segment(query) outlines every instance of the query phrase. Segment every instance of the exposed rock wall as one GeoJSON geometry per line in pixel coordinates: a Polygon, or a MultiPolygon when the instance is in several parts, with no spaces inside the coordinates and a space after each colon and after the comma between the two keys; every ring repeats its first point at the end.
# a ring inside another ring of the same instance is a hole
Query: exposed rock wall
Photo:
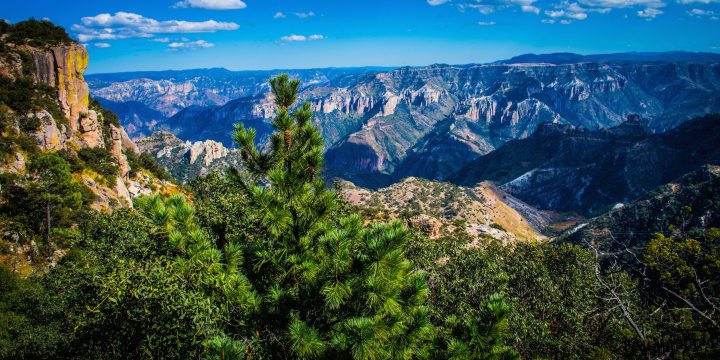
{"type": "Polygon", "coordinates": [[[240,167],[240,156],[238,151],[224,147],[222,143],[210,140],[193,142],[181,140],[170,132],[160,131],[145,138],[138,139],[137,144],[140,150],[154,156],[161,165],[165,166],[174,177],[181,181],[188,181],[213,171],[221,171],[228,167],[240,167]]]}
{"type": "MultiPolygon", "coordinates": [[[[101,210],[132,206],[132,200],[127,188],[130,181],[129,176],[131,168],[125,153],[129,151],[138,153],[138,149],[122,127],[117,127],[106,122],[98,112],[90,108],[88,84],[85,82],[83,74],[88,65],[88,53],[82,45],[72,44],[47,48],[36,48],[25,45],[20,46],[8,45],[12,49],[0,64],[0,73],[14,79],[24,76],[31,76],[35,82],[50,86],[55,90],[61,114],[51,113],[51,109],[44,109],[28,114],[17,114],[18,118],[24,116],[38,119],[39,127],[32,134],[39,148],[44,151],[55,151],[66,150],[73,152],[83,148],[106,148],[119,167],[116,183],[107,185],[84,176],[82,180],[97,196],[96,203],[91,207],[101,210]],[[21,53],[28,53],[33,64],[23,64],[21,53]],[[32,74],[27,74],[28,65],[32,65],[32,74]]],[[[21,173],[25,168],[25,157],[19,153],[14,162],[6,166],[1,170],[21,173]]]]}
{"type": "MultiPolygon", "coordinates": [[[[55,47],[48,50],[31,51],[35,67],[35,76],[36,80],[56,88],[61,108],[65,115],[70,121],[70,131],[74,133],[80,129],[81,114],[87,119],[89,100],[89,88],[83,77],[84,72],[88,65],[89,56],[85,48],[77,43],[65,46],[55,47]]],[[[86,126],[90,125],[85,121],[86,126]]]]}

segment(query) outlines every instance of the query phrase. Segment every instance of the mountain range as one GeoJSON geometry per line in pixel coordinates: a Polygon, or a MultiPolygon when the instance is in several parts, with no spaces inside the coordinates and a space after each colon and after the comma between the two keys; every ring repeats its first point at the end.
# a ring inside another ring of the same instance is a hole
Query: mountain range
{"type": "MultiPolygon", "coordinates": [[[[527,55],[493,64],[435,65],[425,67],[294,70],[287,71],[304,82],[299,98],[311,102],[317,124],[321,129],[326,145],[327,168],[331,174],[371,187],[385,186],[407,176],[444,180],[475,159],[496,149],[511,140],[529,137],[541,124],[551,122],[594,130],[619,126],[629,114],[638,114],[650,132],[665,132],[691,118],[720,111],[720,63],[714,54],[673,52],[669,53],[636,53],[587,56],[570,54],[527,55]]],[[[87,77],[94,97],[118,113],[131,136],[146,136],[157,130],[169,130],[185,141],[214,140],[232,148],[232,125],[241,122],[258,130],[258,142],[267,142],[273,112],[265,81],[274,72],[231,72],[220,68],[172,72],[95,75],[87,77]]]]}

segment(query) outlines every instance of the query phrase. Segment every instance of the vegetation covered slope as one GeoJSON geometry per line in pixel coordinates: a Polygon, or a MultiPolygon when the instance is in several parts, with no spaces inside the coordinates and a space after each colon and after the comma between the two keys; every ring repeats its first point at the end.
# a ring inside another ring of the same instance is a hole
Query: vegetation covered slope
{"type": "Polygon", "coordinates": [[[46,21],[29,20],[15,24],[0,23],[0,229],[2,249],[0,256],[11,268],[32,271],[31,265],[54,264],[66,251],[76,231],[76,225],[85,219],[90,209],[105,210],[132,205],[131,196],[150,192],[150,187],[172,187],[157,178],[162,172],[153,159],[137,155],[138,150],[119,124],[117,117],[89,98],[83,75],[88,55],[84,48],[72,41],[64,30],[46,21]]]}
{"type": "Polygon", "coordinates": [[[472,188],[461,187],[448,183],[436,182],[415,178],[407,178],[401,182],[375,191],[358,188],[347,182],[340,184],[342,196],[352,205],[357,206],[367,218],[382,220],[402,220],[409,226],[422,232],[430,238],[449,237],[454,235],[476,239],[479,244],[491,239],[500,239],[504,242],[511,242],[543,239],[533,223],[522,214],[506,204],[502,191],[487,183],[480,184],[472,188]]]}

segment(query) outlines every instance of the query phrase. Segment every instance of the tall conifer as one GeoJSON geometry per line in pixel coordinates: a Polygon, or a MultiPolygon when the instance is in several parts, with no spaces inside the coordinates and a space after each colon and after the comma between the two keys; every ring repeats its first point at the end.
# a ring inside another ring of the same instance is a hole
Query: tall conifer
{"type": "Polygon", "coordinates": [[[319,177],[323,160],[323,141],[312,121],[311,105],[307,102],[293,109],[300,83],[283,74],[270,81],[277,112],[273,122],[275,130],[270,139],[269,151],[263,153],[255,147],[255,131],[238,124],[233,137],[239,145],[250,179],[242,182],[261,220],[267,236],[248,245],[252,250],[248,263],[255,289],[262,295],[262,310],[256,323],[258,335],[271,356],[279,358],[317,358],[392,359],[410,358],[425,354],[427,341],[432,332],[425,303],[427,288],[423,275],[414,271],[403,250],[408,238],[407,230],[398,223],[365,226],[358,215],[340,216],[338,196],[319,177]]]}

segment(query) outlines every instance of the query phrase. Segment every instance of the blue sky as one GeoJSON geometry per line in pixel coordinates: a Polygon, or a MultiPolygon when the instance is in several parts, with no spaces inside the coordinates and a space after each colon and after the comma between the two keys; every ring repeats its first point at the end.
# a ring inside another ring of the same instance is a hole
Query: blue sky
{"type": "Polygon", "coordinates": [[[329,0],[81,0],[68,1],[48,0],[4,0],[2,17],[13,23],[31,17],[48,19],[66,28],[71,35],[87,46],[91,56],[90,73],[127,71],[223,67],[234,70],[350,66],[393,66],[444,63],[456,64],[492,61],[530,52],[539,53],[564,51],[582,53],[682,50],[720,52],[720,0],[375,0],[353,1],[329,0]]]}

